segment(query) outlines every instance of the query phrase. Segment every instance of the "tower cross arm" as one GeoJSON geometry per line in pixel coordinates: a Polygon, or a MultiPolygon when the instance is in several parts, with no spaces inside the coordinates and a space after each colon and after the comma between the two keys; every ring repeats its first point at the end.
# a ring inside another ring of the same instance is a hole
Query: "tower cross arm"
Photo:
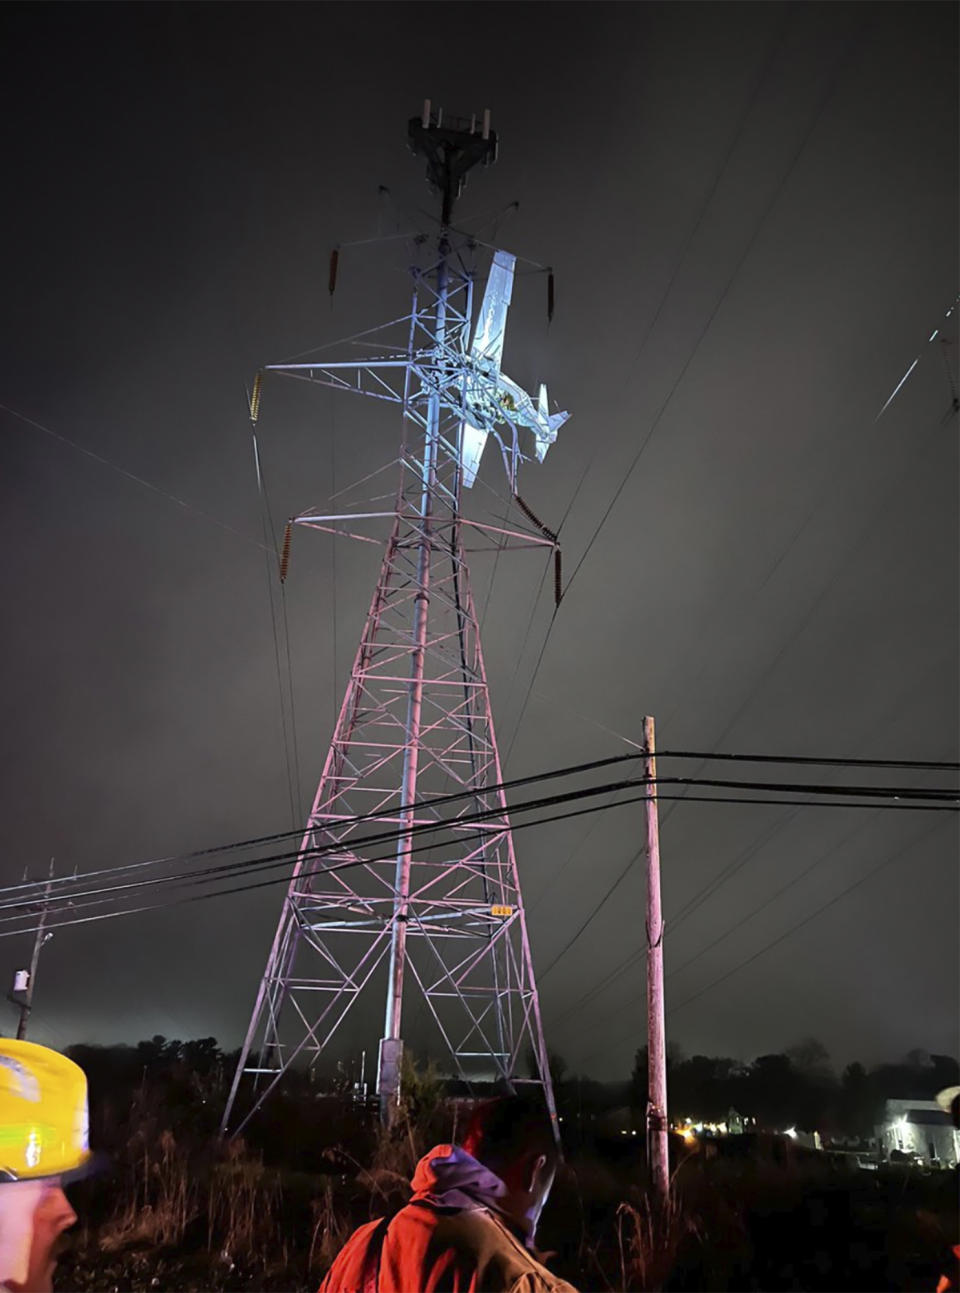
{"type": "Polygon", "coordinates": [[[283,374],[335,389],[386,400],[395,403],[403,403],[403,378],[411,360],[386,358],[359,362],[355,361],[267,365],[265,371],[283,374]]]}

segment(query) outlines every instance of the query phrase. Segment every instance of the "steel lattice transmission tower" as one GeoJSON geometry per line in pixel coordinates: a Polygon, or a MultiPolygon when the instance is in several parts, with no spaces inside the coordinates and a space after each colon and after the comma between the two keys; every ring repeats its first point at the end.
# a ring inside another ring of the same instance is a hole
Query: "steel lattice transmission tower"
{"type": "MultiPolygon", "coordinates": [[[[379,577],[275,935],[224,1115],[224,1129],[244,1125],[294,1065],[315,1062],[365,988],[386,980],[386,1009],[376,1078],[382,1116],[389,1118],[400,1091],[402,1006],[411,982],[424,1000],[459,1076],[468,1081],[536,1082],[555,1112],[533,968],[479,633],[464,552],[465,532],[472,545],[554,545],[549,535],[480,524],[461,517],[461,490],[472,485],[488,435],[498,442],[513,494],[520,462],[534,454],[541,461],[567,413],[549,413],[544,386],[536,400],[502,373],[500,364],[515,263],[511,254],[496,250],[474,330],[474,242],[451,225],[452,206],[472,165],[494,161],[497,143],[486,112],[479,121],[444,120],[427,105],[409,125],[410,146],[427,159],[428,177],[443,202],[439,235],[419,243],[425,263],[416,270],[410,315],[364,337],[403,330],[381,359],[277,365],[264,370],[393,402],[402,410],[405,430],[395,508],[362,516],[393,520],[379,577]],[[242,1119],[233,1116],[242,1075],[253,1075],[254,1095],[242,1119]],[[532,1052],[536,1076],[526,1079],[519,1069],[532,1052]],[[438,805],[429,801],[453,793],[461,798],[438,805]]],[[[292,523],[339,531],[356,529],[362,514],[299,515],[292,523]]],[[[259,380],[251,412],[257,416],[259,380]]]]}

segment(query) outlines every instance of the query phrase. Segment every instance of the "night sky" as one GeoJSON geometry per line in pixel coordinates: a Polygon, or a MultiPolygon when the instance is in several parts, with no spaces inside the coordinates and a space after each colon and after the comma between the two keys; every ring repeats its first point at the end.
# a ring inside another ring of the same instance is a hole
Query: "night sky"
{"type": "MultiPolygon", "coordinates": [[[[543,278],[519,279],[503,366],[528,389],[542,379],[571,418],[542,467],[527,467],[522,492],[548,525],[561,528],[565,567],[572,574],[627,471],[631,474],[563,601],[518,725],[552,611],[549,582],[527,634],[543,558],[514,552],[500,558],[483,630],[488,670],[508,777],[623,751],[653,713],[661,748],[958,759],[958,420],[951,407],[957,360],[958,220],[958,11],[953,3],[902,4],[196,4],[4,5],[2,404],[191,505],[184,507],[1,410],[4,607],[0,879],[103,867],[291,827],[258,500],[243,391],[258,367],[405,312],[404,243],[344,251],[333,305],[326,290],[330,247],[418,223],[435,205],[405,144],[406,121],[426,96],[455,114],[490,107],[502,142],[497,166],[470,178],[461,216],[521,204],[497,229],[497,244],[555,267],[558,310],[548,331],[543,278]],[[919,364],[882,418],[878,412],[917,354],[919,364]],[[401,215],[377,197],[389,185],[401,215]]],[[[661,813],[669,1039],[686,1050],[751,1057],[816,1035],[839,1062],[958,1050],[957,821],[949,814],[677,804],[661,813]],[[764,952],[763,948],[888,858],[889,866],[764,952]]],[[[31,1037],[52,1044],[210,1035],[237,1046],[281,908],[276,889],[59,932],[43,954],[31,1037]]],[[[625,1077],[643,1030],[641,962],[571,1010],[642,944],[644,876],[636,863],[563,958],[555,960],[642,843],[637,807],[516,835],[549,1042],[577,1071],[625,1077]]],[[[377,550],[299,531],[287,593],[304,800],[311,799],[376,574],[377,550]]],[[[280,383],[266,389],[260,432],[272,512],[278,523],[394,457],[400,426],[359,400],[280,383]]],[[[376,1045],[382,1003],[360,1014],[344,1045],[376,1045]]],[[[0,983],[30,955],[24,938],[0,940],[0,983]]],[[[485,519],[503,506],[479,484],[465,510],[485,519]]],[[[494,563],[484,556],[473,569],[477,602],[484,605],[494,563]]],[[[480,477],[502,495],[502,473],[489,453],[480,477]]],[[[809,779],[864,781],[834,768],[809,779]]]]}

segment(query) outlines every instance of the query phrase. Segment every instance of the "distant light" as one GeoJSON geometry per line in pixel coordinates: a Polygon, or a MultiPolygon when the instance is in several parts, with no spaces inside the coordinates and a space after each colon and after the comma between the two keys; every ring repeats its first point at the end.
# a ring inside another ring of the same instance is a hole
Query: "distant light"
{"type": "Polygon", "coordinates": [[[631,1135],[636,1136],[637,1134],[636,1128],[631,1131],[631,1135]]]}
{"type": "Polygon", "coordinates": [[[939,329],[935,329],[931,335],[928,339],[928,341],[933,341],[939,333],[939,329]]]}
{"type": "Polygon", "coordinates": [[[797,1132],[795,1127],[791,1127],[785,1130],[784,1135],[792,1139],[797,1139],[797,1132]]]}

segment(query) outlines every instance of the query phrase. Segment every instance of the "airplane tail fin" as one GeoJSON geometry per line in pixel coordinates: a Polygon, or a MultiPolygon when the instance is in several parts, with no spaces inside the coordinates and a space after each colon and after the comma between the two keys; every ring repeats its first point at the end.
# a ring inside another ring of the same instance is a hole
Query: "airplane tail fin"
{"type": "Polygon", "coordinates": [[[540,424],[535,433],[537,459],[542,463],[549,447],[555,441],[558,429],[569,419],[569,413],[565,412],[550,414],[546,384],[541,383],[539,388],[538,411],[540,424]]]}

